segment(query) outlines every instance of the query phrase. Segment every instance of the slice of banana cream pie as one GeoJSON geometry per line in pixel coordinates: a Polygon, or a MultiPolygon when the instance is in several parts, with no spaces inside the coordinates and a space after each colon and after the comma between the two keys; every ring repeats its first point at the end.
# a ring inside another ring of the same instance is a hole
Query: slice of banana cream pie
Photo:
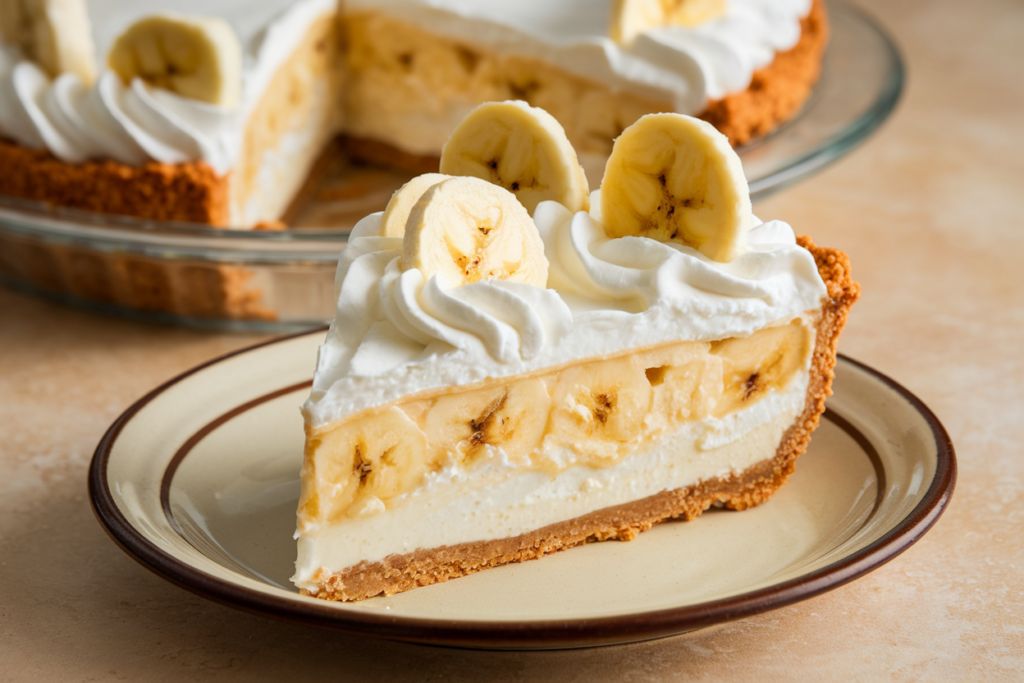
{"type": "Polygon", "coordinates": [[[297,528],[298,556],[293,582],[306,594],[330,600],[357,600],[425,586],[507,563],[533,559],[589,541],[629,540],[664,519],[694,519],[713,504],[740,510],[766,501],[788,478],[819,420],[833,375],[838,335],[859,292],[843,252],[816,247],[782,222],[755,219],[739,160],[724,136],[702,120],[676,114],[648,115],[627,129],[615,143],[600,190],[588,196],[586,178],[562,127],[549,114],[519,101],[481,105],[456,128],[441,155],[441,173],[418,177],[396,193],[385,211],[361,220],[342,255],[336,280],[337,314],[319,354],[312,392],[304,407],[306,438],[297,528]]]}

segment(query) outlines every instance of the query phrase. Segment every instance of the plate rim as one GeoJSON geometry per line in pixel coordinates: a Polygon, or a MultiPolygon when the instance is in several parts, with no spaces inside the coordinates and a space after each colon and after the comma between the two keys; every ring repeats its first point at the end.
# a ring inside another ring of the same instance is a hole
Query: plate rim
{"type": "Polygon", "coordinates": [[[323,334],[328,328],[324,326],[267,340],[219,356],[176,375],[138,399],[112,423],[96,447],[88,472],[88,491],[93,512],[106,533],[129,556],[159,576],[180,587],[218,603],[256,614],[356,635],[423,644],[488,649],[562,649],[622,644],[674,635],[767,612],[828,592],[884,565],[910,547],[933,526],[945,510],[954,491],[957,474],[955,450],[948,433],[935,414],[918,397],[887,375],[843,354],[837,354],[837,362],[842,361],[875,378],[906,400],[928,425],[936,446],[936,469],[927,489],[913,509],[874,542],[817,570],[755,590],[707,602],[606,617],[524,621],[475,621],[395,616],[382,613],[342,610],[332,603],[309,602],[254,590],[209,574],[160,549],[133,526],[120,511],[110,489],[107,470],[113,445],[128,422],[152,401],[172,387],[210,367],[239,356],[305,336],[323,334]]]}

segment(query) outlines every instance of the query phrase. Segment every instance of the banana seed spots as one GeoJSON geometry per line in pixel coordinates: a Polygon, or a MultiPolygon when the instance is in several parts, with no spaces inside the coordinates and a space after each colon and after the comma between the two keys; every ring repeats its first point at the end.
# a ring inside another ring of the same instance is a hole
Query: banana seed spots
{"type": "Polygon", "coordinates": [[[749,376],[744,385],[744,400],[747,400],[759,389],[758,382],[760,375],[756,372],[749,376]]]}
{"type": "Polygon", "coordinates": [[[503,178],[499,170],[499,164],[497,159],[493,159],[485,164],[491,171],[492,175],[491,182],[500,186],[514,193],[518,192],[522,189],[532,189],[538,186],[536,178],[532,176],[523,178],[509,182],[503,178]]]}
{"type": "Polygon", "coordinates": [[[486,442],[486,433],[493,424],[496,418],[495,414],[499,411],[506,401],[508,396],[507,391],[491,402],[479,416],[470,422],[470,426],[473,432],[470,441],[472,445],[479,445],[486,442]]]}
{"type": "Polygon", "coordinates": [[[354,473],[358,474],[360,487],[364,486],[372,470],[372,464],[365,460],[362,445],[357,444],[354,450],[355,454],[354,463],[354,473]]]}
{"type": "Polygon", "coordinates": [[[482,280],[484,276],[480,271],[481,257],[478,255],[471,258],[467,258],[465,267],[462,269],[469,285],[482,280]]]}
{"type": "Polygon", "coordinates": [[[596,395],[595,400],[594,416],[601,424],[605,424],[614,408],[615,402],[615,396],[605,393],[596,395]]]}

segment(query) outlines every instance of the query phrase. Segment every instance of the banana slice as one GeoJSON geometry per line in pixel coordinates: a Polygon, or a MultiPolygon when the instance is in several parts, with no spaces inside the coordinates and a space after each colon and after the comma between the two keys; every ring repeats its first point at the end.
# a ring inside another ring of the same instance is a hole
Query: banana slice
{"type": "Polygon", "coordinates": [[[220,18],[187,17],[166,14],[146,17],[131,25],[115,42],[108,56],[108,65],[127,83],[137,77],[153,85],[167,89],[184,96],[227,108],[233,108],[238,104],[241,92],[242,50],[238,39],[230,25],[220,18]]]}
{"type": "Polygon", "coordinates": [[[452,287],[488,279],[501,279],[546,287],[548,264],[538,230],[523,206],[512,193],[498,186],[474,177],[457,177],[445,180],[428,189],[413,207],[406,225],[401,260],[403,270],[419,268],[427,279],[438,274],[452,287]]]}
{"type": "Polygon", "coordinates": [[[428,173],[416,177],[409,181],[393,194],[381,218],[379,229],[380,237],[393,237],[400,238],[404,236],[410,212],[415,205],[426,191],[437,184],[452,177],[438,173],[428,173]]]}
{"type": "Polygon", "coordinates": [[[601,188],[601,216],[606,231],[610,237],[643,236],[665,242],[674,241],[697,249],[714,261],[730,262],[744,251],[747,231],[754,224],[748,186],[740,160],[725,136],[705,121],[679,114],[652,114],[640,118],[616,140],[607,164],[601,188]]]}
{"type": "Polygon", "coordinates": [[[309,500],[300,502],[300,510],[305,508],[307,516],[332,522],[344,516],[358,498],[373,496],[386,500],[414,488],[428,468],[426,437],[416,424],[399,408],[392,407],[379,413],[357,419],[321,436],[312,453],[311,464],[318,473],[319,490],[305,492],[306,498],[315,498],[315,505],[309,500]]]}
{"type": "Polygon", "coordinates": [[[88,87],[96,78],[95,57],[88,16],[84,0],[0,0],[0,40],[8,44],[17,45],[26,57],[36,62],[54,78],[65,72],[75,73],[88,87]]]}
{"type": "Polygon", "coordinates": [[[644,369],[632,356],[588,363],[568,368],[561,373],[552,393],[553,408],[545,440],[546,444],[588,454],[600,461],[609,461],[617,458],[642,436],[645,417],[652,407],[653,391],[644,369]]]}
{"type": "Polygon", "coordinates": [[[652,28],[664,26],[685,26],[692,27],[724,15],[726,11],[726,0],[613,0],[610,16],[609,37],[621,44],[628,44],[639,34],[652,28]]]}
{"type": "Polygon", "coordinates": [[[507,385],[447,395],[432,399],[432,405],[426,410],[423,428],[428,440],[431,462],[444,462],[451,458],[461,462],[472,462],[486,453],[488,448],[501,448],[513,463],[529,463],[534,452],[540,446],[551,407],[551,398],[543,379],[530,377],[507,385]]]}
{"type": "Polygon", "coordinates": [[[519,101],[485,103],[470,112],[454,130],[443,149],[440,161],[440,172],[448,175],[477,177],[501,186],[513,193],[532,215],[538,203],[547,200],[557,201],[573,212],[589,210],[589,186],[583,169],[561,125],[548,112],[519,101]]]}

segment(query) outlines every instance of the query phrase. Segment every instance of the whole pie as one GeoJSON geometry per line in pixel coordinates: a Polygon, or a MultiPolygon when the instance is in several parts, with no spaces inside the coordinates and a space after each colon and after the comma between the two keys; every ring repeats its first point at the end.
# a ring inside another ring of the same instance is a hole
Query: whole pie
{"type": "Polygon", "coordinates": [[[77,0],[11,0],[0,7],[0,192],[68,207],[154,219],[198,222],[241,228],[276,226],[332,140],[340,136],[350,154],[367,160],[435,171],[442,146],[457,123],[474,107],[486,101],[521,100],[545,109],[559,121],[581,158],[607,156],[613,139],[645,113],[672,112],[696,115],[712,123],[736,145],[766,132],[798,110],[818,75],[827,32],[823,0],[582,0],[495,2],[488,0],[204,0],[109,2],[77,0]]]}

